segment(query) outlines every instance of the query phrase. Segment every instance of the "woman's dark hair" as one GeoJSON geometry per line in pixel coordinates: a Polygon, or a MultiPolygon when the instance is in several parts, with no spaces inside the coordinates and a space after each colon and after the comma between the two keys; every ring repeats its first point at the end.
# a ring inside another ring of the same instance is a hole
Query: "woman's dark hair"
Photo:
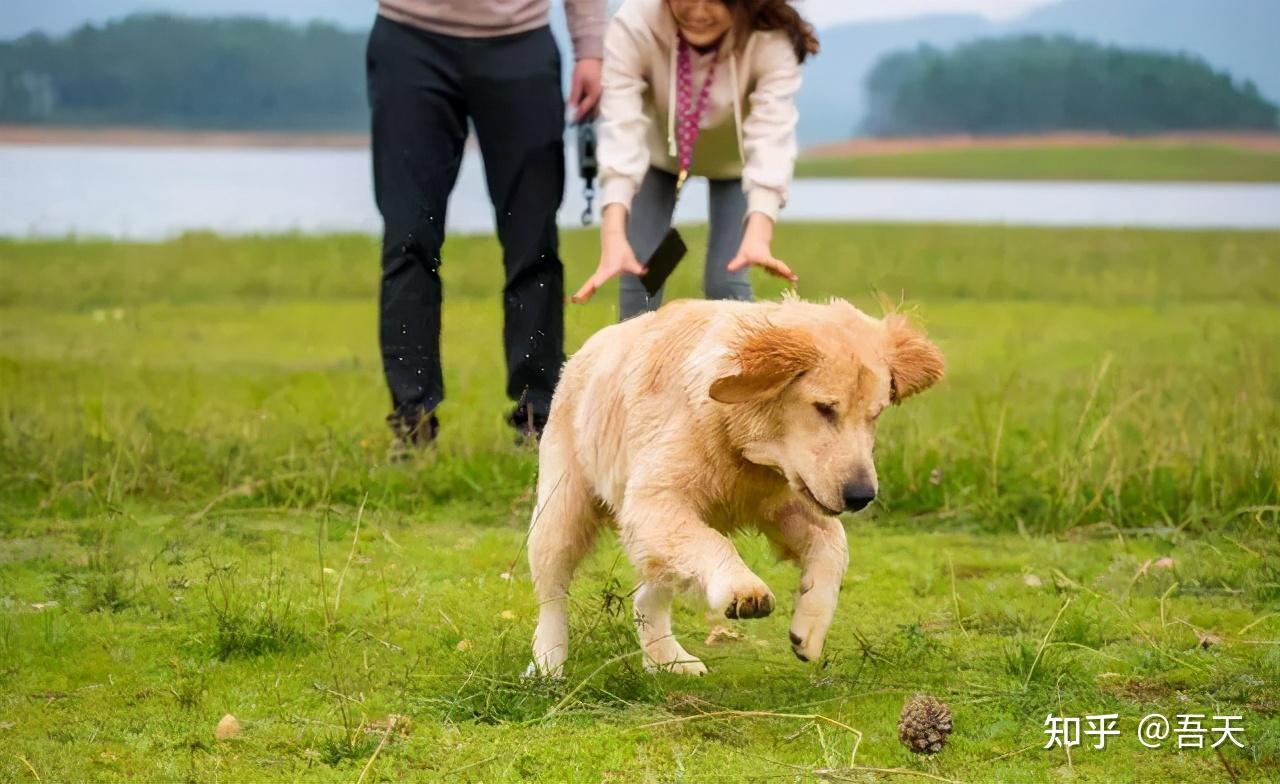
{"type": "Polygon", "coordinates": [[[791,41],[798,61],[803,63],[807,57],[819,53],[819,43],[814,29],[791,4],[790,0],[724,0],[735,17],[735,21],[739,28],[748,32],[782,30],[791,41]]]}

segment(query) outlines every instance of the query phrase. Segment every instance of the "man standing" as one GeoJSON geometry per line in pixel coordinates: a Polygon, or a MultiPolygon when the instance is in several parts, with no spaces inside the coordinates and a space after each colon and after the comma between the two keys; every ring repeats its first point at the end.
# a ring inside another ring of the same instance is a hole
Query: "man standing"
{"type": "MultiPolygon", "coordinates": [[[[507,419],[523,437],[537,437],[544,423],[563,360],[563,276],[555,218],[564,193],[564,115],[560,55],[548,26],[550,0],[379,0],[379,13],[369,39],[367,59],[375,196],[384,221],[380,302],[380,344],[393,410],[387,419],[396,437],[392,456],[434,441],[439,425],[434,411],[444,397],[440,352],[442,290],[439,273],[447,203],[462,161],[470,119],[479,144],[503,253],[505,280],[503,293],[507,396],[517,404],[507,419]]],[[[600,92],[604,0],[564,0],[576,59],[569,99],[579,121],[594,111],[600,92]]]]}

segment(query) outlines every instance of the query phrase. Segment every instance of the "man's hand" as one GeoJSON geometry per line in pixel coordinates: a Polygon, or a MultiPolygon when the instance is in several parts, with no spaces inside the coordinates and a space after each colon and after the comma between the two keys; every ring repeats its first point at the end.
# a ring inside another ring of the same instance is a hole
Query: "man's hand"
{"type": "Polygon", "coordinates": [[[763,213],[753,212],[749,216],[738,253],[727,265],[728,272],[735,272],[748,266],[758,266],[775,276],[795,283],[799,277],[783,262],[772,255],[771,244],[773,229],[773,221],[763,213]]]}
{"type": "Polygon", "coordinates": [[[568,100],[569,104],[575,111],[574,123],[579,123],[595,115],[602,91],[602,60],[598,58],[585,58],[577,61],[574,67],[568,100]]]}

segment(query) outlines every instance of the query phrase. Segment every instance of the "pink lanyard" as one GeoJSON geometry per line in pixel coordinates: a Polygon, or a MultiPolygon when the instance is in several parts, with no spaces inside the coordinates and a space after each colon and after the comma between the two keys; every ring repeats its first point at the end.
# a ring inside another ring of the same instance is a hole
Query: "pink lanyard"
{"type": "Polygon", "coordinates": [[[678,43],[677,66],[677,137],[679,165],[676,187],[677,196],[688,177],[693,157],[693,148],[701,129],[701,122],[706,110],[711,85],[714,79],[718,57],[712,61],[698,95],[696,105],[693,100],[691,45],[681,36],[678,43]]]}

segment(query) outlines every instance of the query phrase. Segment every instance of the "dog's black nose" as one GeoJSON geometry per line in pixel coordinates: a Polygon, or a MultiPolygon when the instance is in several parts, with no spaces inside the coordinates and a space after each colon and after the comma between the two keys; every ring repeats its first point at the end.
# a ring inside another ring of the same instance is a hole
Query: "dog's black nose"
{"type": "Polygon", "coordinates": [[[842,495],[846,510],[854,512],[862,510],[874,500],[876,493],[874,486],[865,482],[850,482],[843,487],[842,495]]]}

